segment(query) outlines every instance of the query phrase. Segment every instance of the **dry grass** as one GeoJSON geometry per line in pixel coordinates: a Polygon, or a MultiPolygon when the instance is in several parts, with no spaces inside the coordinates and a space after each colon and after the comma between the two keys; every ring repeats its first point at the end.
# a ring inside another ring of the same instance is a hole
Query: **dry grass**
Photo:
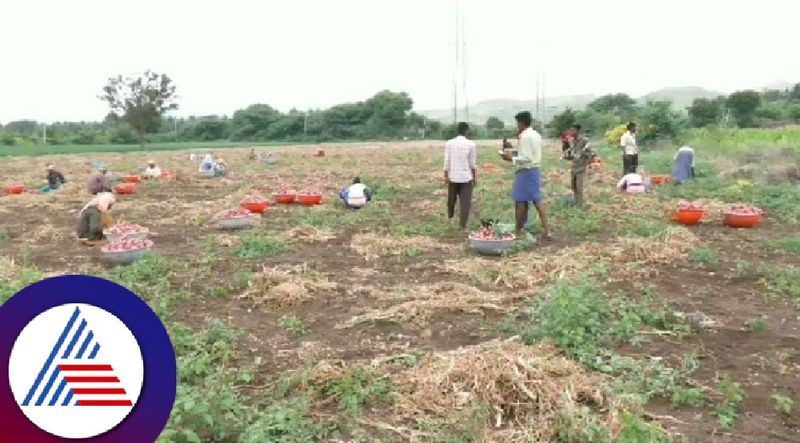
{"type": "Polygon", "coordinates": [[[337,325],[337,329],[349,328],[365,322],[388,321],[411,325],[417,327],[423,327],[428,325],[433,314],[439,312],[463,312],[480,314],[484,310],[490,310],[500,312],[506,312],[507,308],[502,304],[519,297],[513,294],[488,293],[464,284],[449,282],[442,282],[434,284],[414,287],[397,294],[382,293],[377,297],[379,301],[397,303],[383,309],[377,308],[370,309],[366,312],[337,325]]]}
{"type": "Polygon", "coordinates": [[[682,258],[697,245],[698,240],[690,231],[682,227],[670,227],[659,235],[649,238],[622,238],[610,243],[587,243],[580,246],[563,249],[560,253],[544,255],[539,251],[516,255],[501,261],[479,258],[445,261],[444,269],[459,274],[468,276],[482,283],[500,285],[512,289],[528,289],[533,288],[545,282],[583,273],[593,265],[605,261],[614,265],[613,275],[620,278],[647,270],[648,266],[658,264],[670,264],[682,258]]]}
{"type": "MultiPolygon", "coordinates": [[[[404,441],[431,441],[435,436],[407,428],[422,419],[456,427],[466,413],[483,405],[489,409],[486,421],[479,424],[479,441],[525,442],[536,441],[552,441],[557,432],[561,417],[572,414],[579,407],[588,407],[597,422],[613,427],[617,415],[611,399],[604,390],[604,376],[585,371],[580,365],[563,356],[552,344],[546,343],[530,346],[512,341],[492,341],[448,352],[438,352],[427,356],[417,365],[409,369],[393,363],[396,358],[380,358],[372,362],[373,370],[391,372],[391,379],[396,392],[392,412],[384,411],[372,421],[364,421],[370,426],[392,430],[400,435],[404,441]]],[[[345,371],[341,365],[322,362],[314,369],[311,384],[326,385],[340,377],[345,371]]]]}
{"type": "Polygon", "coordinates": [[[291,306],[300,304],[311,299],[315,296],[337,289],[337,284],[330,281],[325,275],[308,269],[307,265],[289,266],[283,265],[271,268],[264,267],[249,284],[247,289],[241,296],[253,300],[259,304],[267,304],[281,306],[291,306]]]}
{"type": "Polygon", "coordinates": [[[457,249],[456,246],[441,243],[432,238],[420,236],[410,237],[394,236],[368,233],[354,235],[351,241],[351,249],[363,257],[368,261],[387,256],[409,255],[415,252],[419,252],[436,250],[449,251],[457,249]]]}
{"type": "Polygon", "coordinates": [[[326,242],[337,237],[332,232],[325,230],[321,230],[309,225],[301,225],[303,226],[298,226],[291,229],[284,234],[287,239],[292,240],[298,240],[312,242],[326,242]]]}

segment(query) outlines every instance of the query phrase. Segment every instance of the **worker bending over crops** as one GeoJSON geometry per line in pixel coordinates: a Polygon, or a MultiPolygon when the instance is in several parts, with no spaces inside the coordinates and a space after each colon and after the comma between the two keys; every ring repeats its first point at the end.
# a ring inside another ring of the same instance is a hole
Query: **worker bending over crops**
{"type": "Polygon", "coordinates": [[[477,148],[475,143],[468,139],[470,129],[468,123],[462,122],[457,125],[458,136],[448,141],[445,146],[444,167],[444,178],[448,187],[447,214],[449,223],[454,218],[456,201],[460,202],[459,219],[459,225],[462,230],[466,229],[471,208],[472,196],[476,180],[477,148]]]}
{"type": "Polygon", "coordinates": [[[676,153],[674,160],[674,165],[672,173],[672,180],[674,184],[682,184],[694,178],[695,157],[694,150],[688,146],[682,146],[676,153]]]}
{"type": "Polygon", "coordinates": [[[105,166],[100,166],[100,169],[96,170],[94,174],[90,178],[88,184],[88,192],[93,195],[103,192],[111,192],[111,181],[107,170],[105,166]]]}
{"type": "Polygon", "coordinates": [[[226,176],[228,172],[228,168],[227,164],[222,158],[218,158],[214,163],[214,175],[218,177],[226,176]]]}
{"type": "Polygon", "coordinates": [[[575,205],[579,209],[584,209],[584,190],[585,178],[588,165],[595,156],[592,150],[590,141],[582,134],[580,125],[575,125],[573,128],[570,142],[569,155],[572,159],[571,182],[575,205]]]}
{"type": "Polygon", "coordinates": [[[211,154],[206,154],[200,164],[199,172],[204,173],[212,173],[214,170],[214,162],[213,158],[211,154]]]}
{"type": "Polygon", "coordinates": [[[536,206],[542,226],[542,235],[545,239],[551,237],[547,215],[543,202],[541,187],[541,178],[542,138],[540,134],[532,128],[532,117],[529,111],[524,111],[515,116],[518,128],[518,154],[513,157],[507,153],[502,154],[503,159],[512,163],[517,168],[512,191],[512,195],[516,208],[516,231],[519,236],[527,221],[529,206],[531,202],[536,206]]]}
{"type": "Polygon", "coordinates": [[[154,160],[150,160],[147,167],[144,172],[144,177],[147,179],[157,179],[161,177],[162,173],[161,169],[157,165],[154,160]]]}
{"type": "Polygon", "coordinates": [[[630,194],[636,194],[645,193],[647,190],[647,186],[644,177],[638,173],[634,171],[623,176],[621,180],[618,182],[617,187],[618,191],[630,194]]]}
{"type": "Polygon", "coordinates": [[[623,176],[629,173],[634,173],[638,170],[639,154],[639,149],[636,138],[636,133],[637,131],[635,122],[630,122],[627,126],[627,130],[621,138],[620,143],[623,155],[623,176]]]}
{"type": "Polygon", "coordinates": [[[111,218],[108,212],[115,202],[115,198],[113,194],[109,192],[100,192],[80,210],[79,217],[79,221],[76,231],[78,238],[90,241],[98,241],[104,239],[103,229],[111,225],[111,218]]]}
{"type": "Polygon", "coordinates": [[[340,192],[340,197],[347,208],[360,209],[372,200],[372,192],[369,187],[368,187],[362,183],[360,178],[356,177],[353,182],[349,187],[343,188],[340,192]]]}
{"type": "Polygon", "coordinates": [[[54,165],[48,163],[47,168],[47,173],[46,180],[48,184],[43,188],[42,187],[42,192],[47,193],[59,189],[66,181],[62,173],[54,169],[54,165]]]}

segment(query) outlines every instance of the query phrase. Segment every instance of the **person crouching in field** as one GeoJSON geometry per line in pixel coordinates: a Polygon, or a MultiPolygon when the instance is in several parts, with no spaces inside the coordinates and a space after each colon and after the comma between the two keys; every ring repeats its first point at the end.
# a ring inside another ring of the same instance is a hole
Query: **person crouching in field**
{"type": "Polygon", "coordinates": [[[144,177],[147,179],[157,179],[161,177],[162,173],[161,169],[157,165],[154,160],[150,160],[147,167],[144,172],[144,177]]]}
{"type": "Polygon", "coordinates": [[[104,239],[103,229],[111,225],[111,218],[108,212],[116,201],[114,195],[108,191],[99,193],[80,210],[79,217],[79,221],[76,229],[76,233],[79,239],[92,242],[96,242],[104,239]]]}
{"type": "Polygon", "coordinates": [[[360,177],[356,177],[351,185],[345,188],[340,191],[340,197],[347,208],[358,209],[363,207],[372,200],[372,192],[368,186],[362,184],[360,177]]]}
{"type": "Polygon", "coordinates": [[[213,173],[214,169],[214,162],[213,158],[211,154],[206,154],[200,164],[199,168],[199,172],[204,173],[213,173]]]}
{"type": "Polygon", "coordinates": [[[88,192],[93,195],[103,192],[111,192],[111,183],[107,171],[104,166],[101,166],[101,169],[97,170],[90,178],[88,184],[88,192]]]}
{"type": "Polygon", "coordinates": [[[517,167],[512,191],[512,195],[516,208],[516,234],[520,235],[527,221],[529,206],[531,202],[536,206],[542,226],[542,238],[551,238],[547,214],[543,202],[541,188],[542,136],[532,128],[532,116],[527,110],[514,116],[517,122],[519,139],[517,156],[513,157],[505,152],[501,157],[517,167]]]}
{"type": "Polygon", "coordinates": [[[643,176],[635,171],[624,175],[617,185],[617,190],[620,192],[630,194],[641,194],[647,192],[647,185],[643,176]]]}
{"type": "Polygon", "coordinates": [[[221,158],[216,158],[218,159],[214,162],[214,166],[213,168],[215,177],[225,177],[228,173],[228,166],[226,162],[221,158]]]}
{"type": "Polygon", "coordinates": [[[47,164],[47,174],[46,178],[48,185],[42,188],[42,192],[46,193],[57,190],[66,183],[66,181],[62,173],[54,169],[54,166],[51,164],[47,164]]]}
{"type": "Polygon", "coordinates": [[[468,123],[462,122],[457,125],[457,136],[446,143],[444,161],[444,178],[448,188],[447,210],[448,222],[452,222],[455,214],[456,200],[460,202],[459,217],[459,225],[462,230],[466,230],[471,208],[472,196],[476,181],[477,148],[475,143],[468,139],[470,129],[468,123]]]}
{"type": "Polygon", "coordinates": [[[688,146],[682,146],[676,153],[674,160],[674,165],[672,173],[672,182],[677,185],[685,183],[694,178],[695,157],[694,150],[688,146]]]}

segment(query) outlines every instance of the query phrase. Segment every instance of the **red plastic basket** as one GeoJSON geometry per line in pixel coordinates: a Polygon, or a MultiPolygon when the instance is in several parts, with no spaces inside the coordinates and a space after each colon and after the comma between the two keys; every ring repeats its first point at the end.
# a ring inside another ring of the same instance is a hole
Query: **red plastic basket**
{"type": "Polygon", "coordinates": [[[114,192],[121,195],[128,194],[134,194],[136,191],[136,183],[123,183],[114,187],[114,192]]]}
{"type": "Polygon", "coordinates": [[[705,214],[705,210],[679,210],[675,211],[673,210],[670,214],[670,218],[675,222],[682,225],[695,225],[701,222],[705,214]]]}
{"type": "Polygon", "coordinates": [[[319,205],[322,201],[322,194],[311,194],[309,195],[301,195],[298,197],[301,204],[308,206],[319,205]]]}
{"type": "Polygon", "coordinates": [[[653,185],[663,185],[671,183],[671,176],[667,175],[653,175],[651,179],[653,185]]]}
{"type": "Polygon", "coordinates": [[[7,185],[4,189],[4,193],[10,195],[16,195],[24,193],[25,189],[25,188],[24,184],[18,183],[13,183],[9,185],[7,185]]]}
{"type": "Polygon", "coordinates": [[[296,202],[297,196],[296,194],[279,194],[275,195],[275,201],[279,204],[292,204],[296,202]]]}
{"type": "Polygon", "coordinates": [[[125,183],[132,183],[136,184],[140,182],[141,181],[141,177],[136,175],[130,175],[126,176],[123,176],[122,179],[125,183]]]}
{"type": "Polygon", "coordinates": [[[241,203],[241,207],[253,213],[258,213],[260,214],[265,212],[268,207],[268,203],[265,201],[260,201],[258,202],[245,202],[241,203]]]}
{"type": "Polygon", "coordinates": [[[753,228],[762,222],[763,218],[762,214],[739,214],[728,212],[724,212],[724,224],[730,227],[737,228],[753,228]]]}

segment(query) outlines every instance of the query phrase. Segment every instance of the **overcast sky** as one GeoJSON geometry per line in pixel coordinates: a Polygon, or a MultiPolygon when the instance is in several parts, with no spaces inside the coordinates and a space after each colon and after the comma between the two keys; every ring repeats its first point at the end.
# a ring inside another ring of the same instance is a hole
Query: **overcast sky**
{"type": "MultiPolygon", "coordinates": [[[[223,1],[143,0],[1,0],[0,122],[26,118],[42,120],[99,120],[106,114],[105,104],[96,98],[108,77],[150,69],[172,76],[181,95],[179,115],[228,114],[251,103],[267,103],[282,110],[315,108],[364,99],[383,89],[409,91],[418,110],[451,107],[455,48],[455,0],[227,0],[223,1]]],[[[689,0],[601,0],[546,1],[526,0],[463,0],[468,54],[468,93],[471,102],[494,98],[533,99],[537,72],[546,71],[548,96],[623,91],[637,96],[662,87],[694,85],[727,92],[742,88],[756,88],[778,80],[800,82],[798,22],[800,0],[719,1],[689,0]]]]}

